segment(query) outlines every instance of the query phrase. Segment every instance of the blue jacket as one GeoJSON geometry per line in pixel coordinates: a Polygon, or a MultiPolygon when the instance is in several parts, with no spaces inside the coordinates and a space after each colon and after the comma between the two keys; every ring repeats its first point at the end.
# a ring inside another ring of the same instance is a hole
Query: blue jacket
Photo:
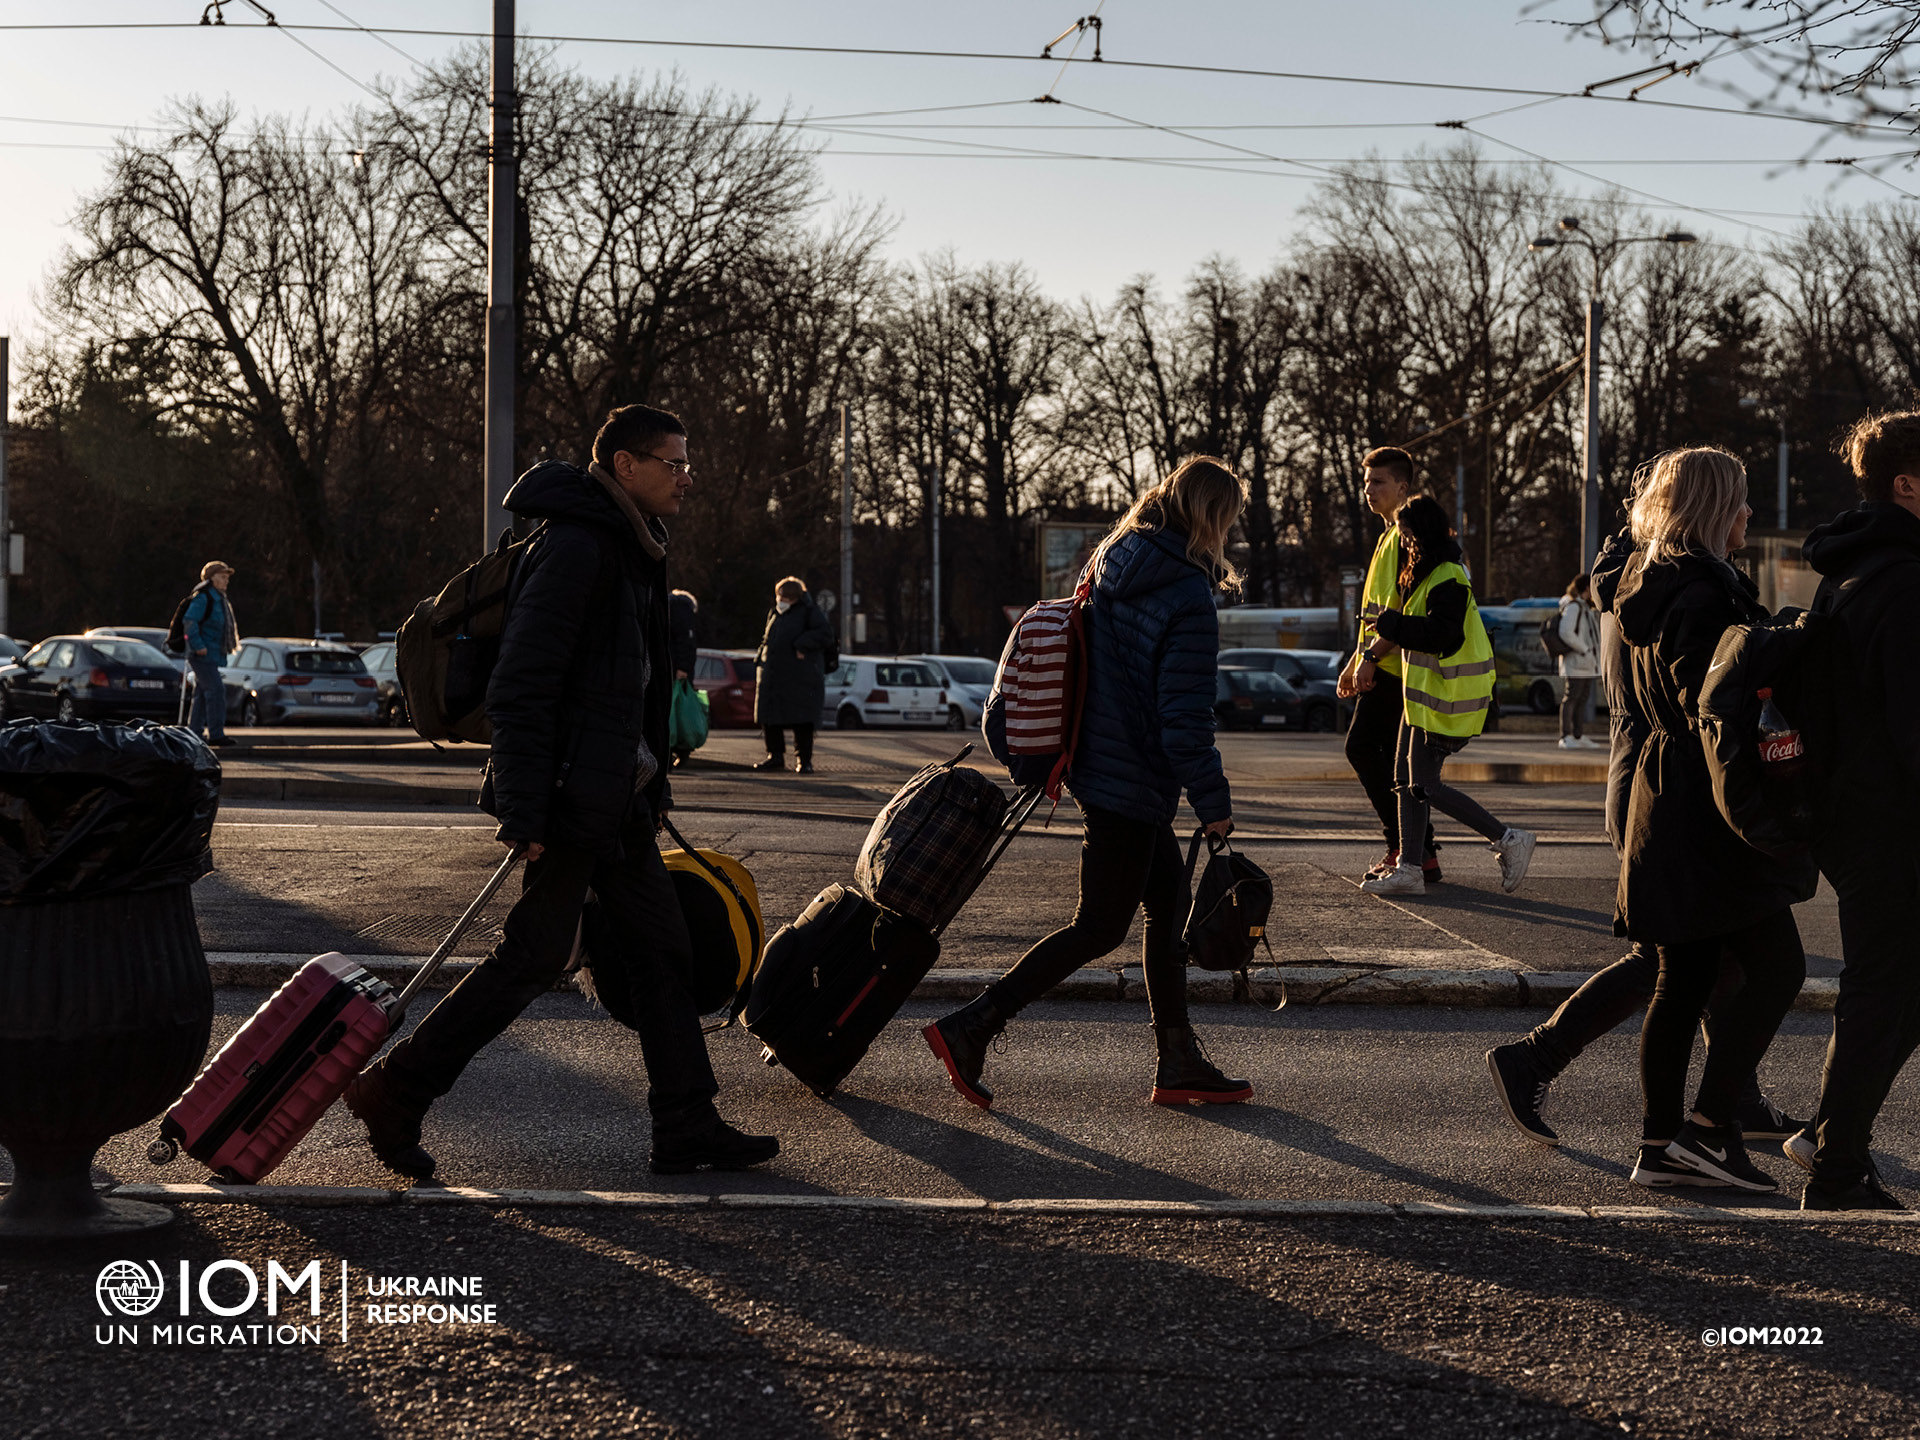
{"type": "Polygon", "coordinates": [[[1081,805],[1152,823],[1169,823],[1176,817],[1182,788],[1202,823],[1231,815],[1230,791],[1214,741],[1218,624],[1210,578],[1185,555],[1185,537],[1163,530],[1128,534],[1113,544],[1091,589],[1086,618],[1089,634],[1088,691],[1068,786],[1081,805]]]}
{"type": "Polygon", "coordinates": [[[235,646],[237,639],[231,607],[222,594],[209,583],[204,583],[190,601],[183,617],[183,624],[189,655],[203,649],[207,652],[205,659],[216,664],[222,663],[235,646]]]}

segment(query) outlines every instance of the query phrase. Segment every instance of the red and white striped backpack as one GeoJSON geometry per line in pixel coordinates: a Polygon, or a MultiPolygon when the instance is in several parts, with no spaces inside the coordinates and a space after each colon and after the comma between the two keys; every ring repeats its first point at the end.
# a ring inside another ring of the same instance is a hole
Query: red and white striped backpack
{"type": "Polygon", "coordinates": [[[1025,612],[1012,630],[999,663],[994,689],[988,700],[983,725],[990,748],[1020,787],[1041,786],[1055,803],[1074,756],[1087,686],[1085,610],[1091,583],[1083,579],[1072,598],[1040,602],[1025,612]]]}

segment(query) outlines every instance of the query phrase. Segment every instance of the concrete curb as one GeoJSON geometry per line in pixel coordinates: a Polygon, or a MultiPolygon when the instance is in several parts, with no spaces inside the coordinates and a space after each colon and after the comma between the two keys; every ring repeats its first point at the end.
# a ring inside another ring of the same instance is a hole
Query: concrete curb
{"type": "MultiPolygon", "coordinates": [[[[1553,1008],[1562,1003],[1590,978],[1589,972],[1522,972],[1518,971],[1288,966],[1255,968],[1251,975],[1251,998],[1266,1007],[1337,1005],[1441,1006],[1460,1008],[1553,1008]]],[[[310,955],[267,952],[210,952],[208,962],[215,987],[276,988],[285,983],[310,955]]],[[[1055,1000],[1144,1002],[1146,994],[1139,966],[1118,970],[1083,970],[1068,977],[1046,997],[1055,1000]]],[[[913,991],[914,1000],[971,1000],[1002,974],[996,970],[951,968],[931,971],[913,991]]],[[[1187,987],[1194,1003],[1232,1003],[1233,976],[1191,970],[1187,987]]],[[[411,977],[423,957],[386,955],[350,956],[376,975],[398,985],[411,977]]],[[[1799,1010],[1831,1012],[1837,993],[1837,978],[1809,977],[1794,1002],[1799,1010]]],[[[429,983],[428,989],[448,989],[479,962],[473,958],[449,959],[429,983]]],[[[570,979],[558,988],[573,989],[570,979]]]]}
{"type": "Polygon", "coordinates": [[[1333,1216],[1377,1219],[1611,1221],[1677,1223],[1920,1224],[1920,1212],[1849,1211],[1833,1212],[1684,1205],[1604,1205],[1450,1204],[1419,1201],[1246,1199],[1168,1200],[1081,1198],[1025,1198],[994,1201],[975,1197],[912,1197],[804,1194],[679,1194],[585,1190],[573,1191],[424,1186],[400,1191],[377,1187],[235,1186],[188,1184],[121,1184],[104,1191],[117,1197],[177,1203],[306,1207],[477,1206],[491,1208],[567,1207],[682,1211],[872,1211],[985,1215],[1175,1219],[1295,1219],[1333,1216]]]}

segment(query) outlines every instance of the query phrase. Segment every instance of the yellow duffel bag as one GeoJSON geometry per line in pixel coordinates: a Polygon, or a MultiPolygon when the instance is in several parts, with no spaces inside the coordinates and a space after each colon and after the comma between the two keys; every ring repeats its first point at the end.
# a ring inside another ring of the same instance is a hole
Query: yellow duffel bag
{"type": "MultiPolygon", "coordinates": [[[[678,848],[662,850],[662,857],[673,883],[692,942],[691,968],[681,977],[702,1015],[726,1009],[728,1023],[738,1016],[761,958],[765,937],[757,890],[750,872],[735,856],[690,846],[670,820],[663,826],[678,848]]],[[[636,1021],[617,967],[604,963],[595,970],[595,956],[608,957],[615,941],[599,900],[590,898],[581,917],[579,986],[615,1018],[632,1027],[636,1021]]]]}

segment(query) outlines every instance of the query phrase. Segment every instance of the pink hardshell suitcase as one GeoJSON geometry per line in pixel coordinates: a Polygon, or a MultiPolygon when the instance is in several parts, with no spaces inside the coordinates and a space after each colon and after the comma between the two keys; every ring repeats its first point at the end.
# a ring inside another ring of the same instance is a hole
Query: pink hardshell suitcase
{"type": "Polygon", "coordinates": [[[216,1180],[227,1183],[256,1183],[279,1165],[401,1024],[407,1005],[434,974],[522,856],[518,848],[502,864],[441,945],[399,992],[339,952],[320,955],[304,964],[221,1049],[161,1121],[160,1136],[147,1150],[156,1165],[171,1162],[182,1148],[212,1169],[216,1180]]]}

